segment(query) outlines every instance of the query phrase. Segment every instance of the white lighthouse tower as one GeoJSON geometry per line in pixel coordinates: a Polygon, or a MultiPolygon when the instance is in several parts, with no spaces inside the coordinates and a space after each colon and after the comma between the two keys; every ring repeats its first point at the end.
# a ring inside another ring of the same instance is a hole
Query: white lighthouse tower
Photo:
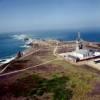
{"type": "Polygon", "coordinates": [[[80,48],[81,50],[80,45],[81,43],[80,32],[78,32],[78,37],[76,41],[76,51],[79,51],[80,48]]]}

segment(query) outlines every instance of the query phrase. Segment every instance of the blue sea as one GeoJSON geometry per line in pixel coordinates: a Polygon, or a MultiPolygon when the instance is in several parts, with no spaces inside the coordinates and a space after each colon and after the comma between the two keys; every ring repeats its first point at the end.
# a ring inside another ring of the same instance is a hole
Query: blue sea
{"type": "MultiPolygon", "coordinates": [[[[11,57],[15,55],[18,51],[22,51],[26,49],[24,46],[25,44],[23,40],[21,39],[25,36],[23,35],[27,36],[26,35],[34,39],[56,39],[69,41],[70,40],[76,40],[77,38],[77,31],[73,31],[59,30],[54,31],[56,30],[52,31],[37,31],[31,32],[33,31],[29,32],[16,32],[12,33],[14,32],[8,33],[0,33],[0,59],[3,59],[11,57]]],[[[80,31],[81,33],[81,37],[83,40],[96,42],[100,42],[100,31],[80,31]]]]}

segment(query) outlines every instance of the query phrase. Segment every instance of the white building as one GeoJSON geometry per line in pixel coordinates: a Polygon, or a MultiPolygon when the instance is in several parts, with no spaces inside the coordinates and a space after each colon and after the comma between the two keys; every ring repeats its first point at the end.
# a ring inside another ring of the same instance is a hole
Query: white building
{"type": "Polygon", "coordinates": [[[75,57],[79,59],[80,60],[86,59],[98,56],[100,56],[100,52],[95,52],[88,50],[90,49],[85,49],[84,50],[83,45],[80,38],[80,33],[78,31],[78,40],[76,42],[76,50],[71,53],[70,55],[75,57]]]}
{"type": "Polygon", "coordinates": [[[80,59],[80,60],[85,59],[86,59],[93,56],[93,52],[88,51],[90,50],[85,49],[81,49],[76,51],[75,51],[70,54],[71,55],[80,59]]]}
{"type": "Polygon", "coordinates": [[[64,58],[69,59],[73,61],[83,60],[86,59],[95,57],[100,56],[100,52],[90,51],[89,49],[85,49],[83,46],[82,42],[80,38],[80,34],[78,31],[78,39],[76,41],[76,46],[75,51],[68,53],[63,54],[64,58]]]}

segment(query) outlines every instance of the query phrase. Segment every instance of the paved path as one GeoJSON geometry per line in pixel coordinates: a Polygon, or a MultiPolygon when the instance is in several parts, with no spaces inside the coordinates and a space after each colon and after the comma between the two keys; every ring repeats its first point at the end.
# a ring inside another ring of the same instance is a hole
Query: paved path
{"type": "Polygon", "coordinates": [[[36,67],[47,64],[56,60],[60,60],[57,58],[56,59],[50,60],[40,64],[30,67],[20,70],[18,70],[6,73],[2,74],[0,74],[0,77],[3,76],[14,74],[21,72],[24,72],[25,71],[33,68],[36,67]]]}
{"type": "Polygon", "coordinates": [[[9,64],[3,68],[0,72],[0,74],[4,72],[8,67],[10,64],[9,64]]]}
{"type": "Polygon", "coordinates": [[[28,56],[37,52],[41,50],[42,49],[37,49],[39,50],[29,52],[31,51],[28,52],[30,53],[27,53],[20,58],[22,59],[28,56]]]}

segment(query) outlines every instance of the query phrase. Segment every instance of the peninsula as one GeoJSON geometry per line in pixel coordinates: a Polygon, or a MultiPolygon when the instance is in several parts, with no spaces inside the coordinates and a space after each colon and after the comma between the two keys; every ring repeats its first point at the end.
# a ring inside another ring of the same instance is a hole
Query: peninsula
{"type": "Polygon", "coordinates": [[[63,97],[63,100],[92,100],[99,100],[100,96],[100,43],[94,42],[90,42],[82,40],[80,36],[80,33],[78,33],[78,37],[79,38],[74,41],[70,41],[50,40],[34,40],[26,38],[25,37],[25,41],[28,41],[27,44],[29,48],[22,52],[18,52],[15,59],[13,59],[9,62],[0,66],[0,98],[2,98],[2,100],[31,100],[53,100],[51,99],[57,100],[61,100],[63,97]]]}

